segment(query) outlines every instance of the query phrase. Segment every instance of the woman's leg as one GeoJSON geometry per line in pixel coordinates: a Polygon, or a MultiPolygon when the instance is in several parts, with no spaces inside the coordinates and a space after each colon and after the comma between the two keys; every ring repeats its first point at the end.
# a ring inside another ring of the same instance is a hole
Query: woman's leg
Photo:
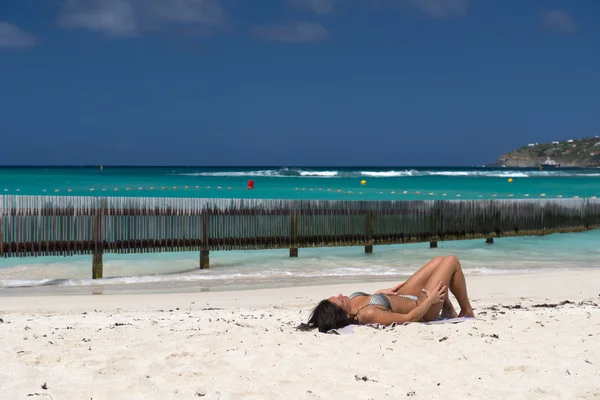
{"type": "Polygon", "coordinates": [[[422,290],[433,274],[434,272],[439,266],[444,259],[441,255],[431,260],[412,275],[400,289],[398,292],[399,294],[410,295],[414,295],[419,296],[422,292],[422,290]]]}
{"type": "Polygon", "coordinates": [[[441,312],[441,317],[444,318],[454,318],[458,316],[452,304],[448,295],[447,294],[444,300],[441,312]]]}
{"type": "MultiPolygon", "coordinates": [[[[449,256],[444,258],[437,268],[423,287],[429,289],[434,289],[440,281],[449,288],[456,298],[461,308],[459,316],[474,316],[472,308],[468,298],[465,278],[459,260],[454,256],[449,256]]],[[[435,320],[439,314],[444,302],[433,305],[425,315],[423,319],[428,321],[435,320]]],[[[425,299],[426,296],[423,292],[419,297],[419,303],[425,299]]]]}

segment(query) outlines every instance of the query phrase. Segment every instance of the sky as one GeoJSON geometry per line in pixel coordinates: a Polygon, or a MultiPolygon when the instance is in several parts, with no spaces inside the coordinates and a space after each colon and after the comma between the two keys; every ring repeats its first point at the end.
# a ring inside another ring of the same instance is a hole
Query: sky
{"type": "Polygon", "coordinates": [[[433,166],[479,165],[494,162],[502,153],[530,144],[600,135],[600,0],[93,0],[0,0],[0,165],[122,165],[433,166]]]}

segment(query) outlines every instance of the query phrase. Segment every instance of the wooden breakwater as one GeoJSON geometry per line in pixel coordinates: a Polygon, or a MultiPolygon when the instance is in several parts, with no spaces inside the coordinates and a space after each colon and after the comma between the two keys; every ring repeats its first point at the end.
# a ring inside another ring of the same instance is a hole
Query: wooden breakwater
{"type": "Polygon", "coordinates": [[[82,254],[93,254],[92,277],[102,278],[102,253],[131,253],[200,251],[200,268],[208,268],[210,250],[290,249],[290,256],[297,256],[300,247],[365,246],[365,252],[372,252],[373,245],[430,242],[432,248],[438,241],[483,238],[493,242],[493,237],[539,235],[558,232],[573,232],[600,227],[600,199],[440,200],[410,201],[353,201],[163,198],[72,197],[64,196],[0,196],[0,257],[67,256],[82,254]]]}

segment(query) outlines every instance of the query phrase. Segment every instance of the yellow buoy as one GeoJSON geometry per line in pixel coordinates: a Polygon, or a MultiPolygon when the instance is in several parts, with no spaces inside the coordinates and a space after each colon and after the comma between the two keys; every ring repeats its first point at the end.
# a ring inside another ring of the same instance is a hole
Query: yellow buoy
{"type": "Polygon", "coordinates": [[[366,180],[361,180],[360,184],[361,182],[361,185],[366,185],[367,181],[366,183],[366,180]]]}
{"type": "Polygon", "coordinates": [[[513,181],[512,177],[511,179],[510,177],[508,180],[509,183],[512,183],[513,181]]]}

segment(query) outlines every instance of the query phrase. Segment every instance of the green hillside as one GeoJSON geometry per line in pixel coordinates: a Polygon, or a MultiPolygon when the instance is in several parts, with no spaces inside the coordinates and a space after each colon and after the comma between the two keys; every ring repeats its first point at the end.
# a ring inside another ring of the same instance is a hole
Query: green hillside
{"type": "Polygon", "coordinates": [[[560,167],[596,167],[600,166],[600,136],[595,136],[581,139],[577,139],[547,143],[532,143],[502,155],[498,159],[494,165],[512,167],[537,167],[541,165],[550,167],[553,163],[560,164],[560,167]]]}

